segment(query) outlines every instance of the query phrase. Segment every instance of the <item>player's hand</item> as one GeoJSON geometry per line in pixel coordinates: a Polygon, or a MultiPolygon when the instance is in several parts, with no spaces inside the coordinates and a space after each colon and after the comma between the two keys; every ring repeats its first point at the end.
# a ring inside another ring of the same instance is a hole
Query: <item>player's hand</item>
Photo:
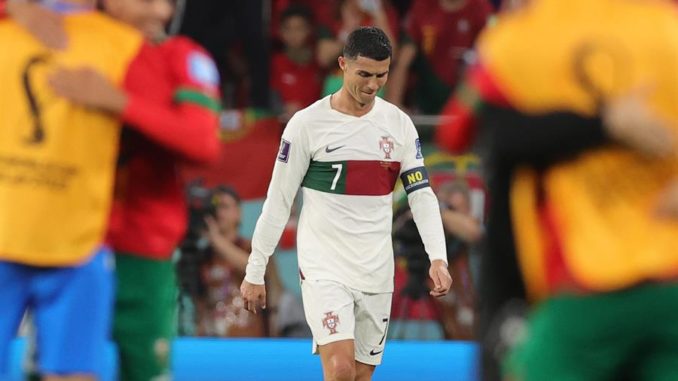
{"type": "Polygon", "coordinates": [[[444,261],[440,260],[434,260],[431,264],[429,271],[429,275],[432,280],[434,284],[434,289],[430,291],[430,295],[435,297],[439,297],[447,294],[452,284],[452,278],[448,270],[447,265],[444,261]]]}
{"type": "Polygon", "coordinates": [[[244,302],[245,309],[255,314],[257,313],[257,309],[260,307],[265,310],[266,306],[266,292],[264,284],[260,285],[252,284],[243,279],[240,289],[244,302]]]}
{"type": "Polygon", "coordinates": [[[675,139],[671,132],[669,122],[662,118],[650,109],[648,105],[648,100],[652,92],[651,88],[643,87],[611,100],[603,110],[603,124],[608,133],[612,138],[630,148],[650,157],[664,158],[674,153],[675,139]]]}
{"type": "Polygon", "coordinates": [[[50,85],[56,94],[65,98],[72,102],[83,106],[95,108],[110,112],[118,115],[122,113],[127,103],[127,95],[121,90],[116,87],[105,77],[97,71],[90,68],[84,68],[72,69],[60,68],[49,77],[49,81],[50,85]]]}
{"type": "Polygon", "coordinates": [[[7,11],[10,17],[29,32],[35,38],[47,47],[52,49],[61,50],[66,48],[68,42],[61,15],[42,6],[31,1],[11,1],[7,3],[7,11]]]}

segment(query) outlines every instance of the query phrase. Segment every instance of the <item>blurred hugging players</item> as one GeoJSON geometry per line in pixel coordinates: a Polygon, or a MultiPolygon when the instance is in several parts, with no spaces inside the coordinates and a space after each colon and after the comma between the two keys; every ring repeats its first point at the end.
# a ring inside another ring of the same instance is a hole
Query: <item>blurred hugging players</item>
{"type": "Polygon", "coordinates": [[[677,271],[675,210],[676,200],[676,93],[676,35],[675,5],[668,2],[562,1],[527,1],[524,9],[509,13],[483,35],[478,46],[480,64],[469,72],[468,85],[456,105],[469,123],[464,126],[443,125],[439,135],[443,144],[454,149],[474,136],[474,110],[479,112],[478,132],[488,151],[485,161],[492,169],[491,188],[493,204],[488,229],[490,251],[483,257],[482,324],[485,377],[500,378],[491,360],[501,356],[506,346],[514,344],[502,334],[520,312],[511,299],[528,299],[532,304],[526,336],[507,356],[503,369],[506,377],[527,380],[676,379],[676,320],[677,271]]]}
{"type": "Polygon", "coordinates": [[[184,37],[165,38],[164,29],[174,10],[170,0],[104,0],[101,5],[108,14],[142,31],[149,42],[157,44],[148,47],[159,61],[149,70],[128,75],[122,91],[101,80],[96,72],[84,70],[65,73],[60,80],[59,93],[77,103],[113,112],[136,129],[124,129],[120,151],[114,200],[107,240],[116,252],[118,287],[116,295],[114,334],[120,353],[121,380],[148,380],[168,373],[170,341],[175,329],[176,289],[172,253],[185,232],[187,217],[183,186],[178,171],[182,162],[206,163],[216,159],[218,152],[218,112],[220,105],[218,90],[219,80],[215,65],[205,51],[194,42],[184,37]],[[121,110],[107,100],[121,97],[126,100],[121,110]]]}

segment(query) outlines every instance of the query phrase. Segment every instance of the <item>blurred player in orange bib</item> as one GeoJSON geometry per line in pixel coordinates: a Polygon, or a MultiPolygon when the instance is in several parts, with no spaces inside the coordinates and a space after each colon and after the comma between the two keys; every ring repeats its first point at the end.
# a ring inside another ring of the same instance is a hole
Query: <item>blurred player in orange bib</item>
{"type": "MultiPolygon", "coordinates": [[[[107,241],[116,252],[117,276],[116,310],[114,336],[120,351],[121,376],[122,380],[147,380],[168,373],[170,341],[175,329],[176,289],[171,254],[185,231],[187,216],[182,182],[177,169],[183,162],[202,163],[214,160],[219,152],[217,136],[219,100],[217,71],[211,59],[202,48],[186,38],[164,39],[164,25],[172,15],[173,7],[170,1],[109,0],[103,3],[105,10],[111,15],[143,32],[148,41],[126,74],[120,89],[103,80],[101,71],[83,70],[59,72],[52,82],[58,93],[76,103],[110,112],[121,117],[129,129],[124,130],[117,173],[115,194],[107,241]]],[[[40,38],[40,30],[29,22],[32,10],[12,14],[21,20],[40,38]]]]}

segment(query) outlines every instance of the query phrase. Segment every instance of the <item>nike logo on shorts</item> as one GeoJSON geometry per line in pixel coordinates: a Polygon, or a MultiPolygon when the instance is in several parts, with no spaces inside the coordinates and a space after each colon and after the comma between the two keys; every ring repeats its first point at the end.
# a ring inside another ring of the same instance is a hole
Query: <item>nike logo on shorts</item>
{"type": "Polygon", "coordinates": [[[333,148],[331,148],[328,146],[330,145],[326,146],[325,151],[326,153],[330,153],[335,151],[339,149],[344,147],[345,145],[338,146],[333,148]]]}
{"type": "Polygon", "coordinates": [[[376,352],[373,350],[375,349],[371,350],[369,354],[372,356],[378,355],[379,354],[383,352],[383,350],[381,350],[376,352]]]}

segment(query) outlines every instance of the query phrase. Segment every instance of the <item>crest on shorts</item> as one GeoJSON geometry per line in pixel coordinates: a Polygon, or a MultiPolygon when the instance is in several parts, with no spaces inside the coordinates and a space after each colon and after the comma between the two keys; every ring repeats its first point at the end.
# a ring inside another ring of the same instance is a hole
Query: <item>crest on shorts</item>
{"type": "Polygon", "coordinates": [[[394,142],[386,136],[382,136],[380,141],[379,142],[379,146],[381,150],[385,153],[385,155],[384,159],[391,159],[391,153],[393,152],[394,148],[394,142]]]}
{"type": "Polygon", "coordinates": [[[331,335],[337,333],[336,329],[340,321],[338,315],[333,313],[332,311],[325,313],[325,317],[322,319],[323,327],[329,329],[331,335]]]}

